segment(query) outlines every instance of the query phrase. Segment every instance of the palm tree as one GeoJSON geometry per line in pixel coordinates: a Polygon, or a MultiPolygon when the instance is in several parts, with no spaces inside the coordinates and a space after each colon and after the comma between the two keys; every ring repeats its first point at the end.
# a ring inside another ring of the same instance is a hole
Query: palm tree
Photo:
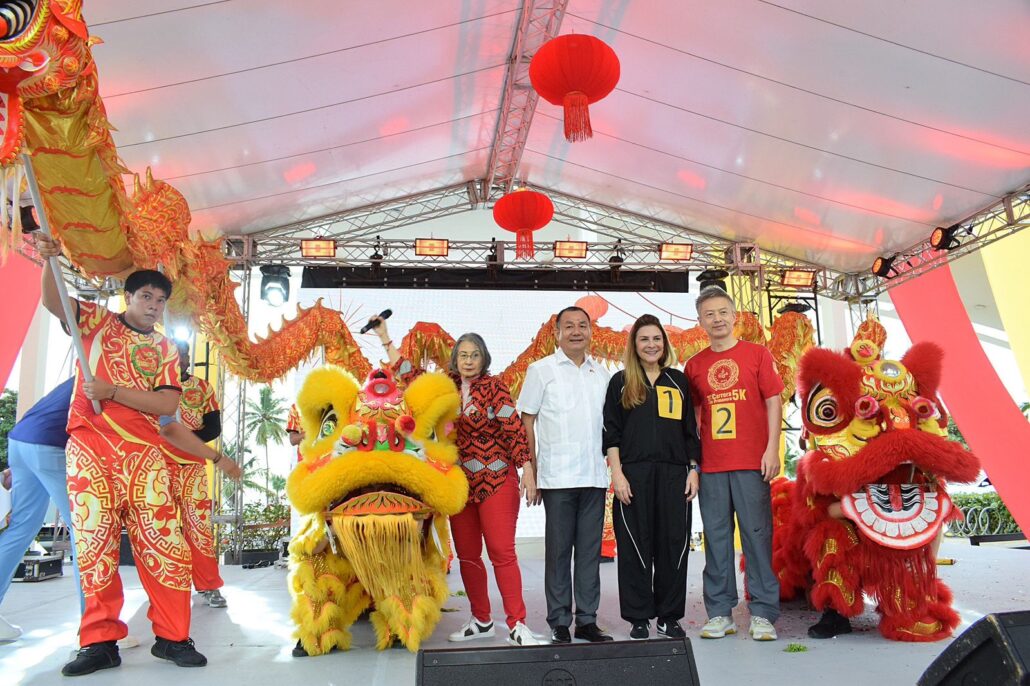
{"type": "Polygon", "coordinates": [[[271,495],[264,485],[255,479],[255,475],[260,477],[264,471],[256,467],[257,458],[250,455],[249,449],[245,449],[242,458],[237,458],[235,444],[226,443],[224,449],[225,455],[240,464],[242,476],[239,482],[226,478],[222,480],[222,503],[235,503],[236,494],[241,491],[245,494],[249,491],[256,491],[265,495],[266,499],[271,495]]]}
{"type": "Polygon", "coordinates": [[[266,500],[270,500],[269,474],[270,470],[268,446],[271,442],[280,443],[284,441],[286,437],[285,429],[287,410],[282,399],[273,396],[271,387],[266,385],[260,388],[259,402],[247,401],[246,420],[245,428],[249,436],[253,433],[256,444],[265,448],[265,486],[266,500]]]}

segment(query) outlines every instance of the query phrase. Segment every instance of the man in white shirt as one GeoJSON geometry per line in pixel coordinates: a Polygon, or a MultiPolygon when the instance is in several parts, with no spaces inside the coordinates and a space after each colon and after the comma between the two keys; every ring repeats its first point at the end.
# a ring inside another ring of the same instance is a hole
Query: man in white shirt
{"type": "Polygon", "coordinates": [[[596,625],[596,614],[600,599],[599,569],[605,498],[609,478],[602,450],[603,405],[610,374],[587,354],[592,333],[589,315],[579,307],[568,307],[558,313],[556,338],[559,349],[555,353],[530,365],[517,404],[528,435],[531,459],[524,467],[522,487],[528,506],[543,502],[546,515],[545,540],[545,593],[553,643],[571,643],[569,627],[573,619],[572,600],[575,595],[575,637],[593,642],[613,640],[596,625]],[[575,552],[574,584],[570,567],[575,552]]]}

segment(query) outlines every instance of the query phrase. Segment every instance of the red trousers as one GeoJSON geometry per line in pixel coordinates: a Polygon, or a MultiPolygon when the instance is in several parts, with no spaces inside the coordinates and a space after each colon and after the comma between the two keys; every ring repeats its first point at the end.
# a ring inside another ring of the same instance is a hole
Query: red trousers
{"type": "Polygon", "coordinates": [[[452,533],[462,578],[473,616],[482,623],[490,621],[491,611],[486,572],[482,557],[484,539],[504,607],[509,628],[525,620],[526,611],[522,595],[521,575],[515,550],[515,532],[520,503],[518,482],[515,469],[511,469],[507,480],[495,493],[479,503],[468,503],[463,511],[450,519],[452,533]]]}
{"type": "Polygon", "coordinates": [[[66,450],[69,497],[85,607],[80,626],[80,645],[85,646],[99,642],[117,640],[127,636],[127,626],[119,618],[124,598],[118,567],[121,530],[124,524],[131,541],[138,574],[150,601],[149,617],[156,635],[174,641],[188,639],[190,620],[190,554],[179,527],[177,510],[170,490],[169,477],[161,451],[152,445],[125,440],[116,434],[86,429],[73,430],[66,450]]]}
{"type": "Polygon", "coordinates": [[[220,588],[225,584],[220,576],[215,551],[207,473],[205,463],[183,464],[170,460],[165,460],[170,476],[172,495],[179,512],[181,529],[191,552],[193,584],[197,591],[208,591],[220,588]]]}

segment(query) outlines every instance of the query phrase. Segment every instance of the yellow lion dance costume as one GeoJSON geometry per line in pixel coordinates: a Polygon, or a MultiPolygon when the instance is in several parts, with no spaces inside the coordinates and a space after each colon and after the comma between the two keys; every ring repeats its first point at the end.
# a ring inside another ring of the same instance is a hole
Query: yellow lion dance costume
{"type": "Polygon", "coordinates": [[[306,438],[301,445],[302,460],[289,476],[287,489],[290,500],[305,519],[290,546],[289,586],[293,600],[291,615],[297,627],[295,655],[319,655],[351,646],[350,626],[369,608],[379,650],[389,648],[397,640],[414,653],[434,629],[448,595],[446,568],[449,551],[448,516],[458,513],[466,504],[468,484],[457,462],[453,425],[460,407],[460,396],[454,384],[442,373],[418,376],[402,393],[389,369],[372,370],[363,387],[345,370],[330,365],[310,373],[296,400],[306,438]]]}

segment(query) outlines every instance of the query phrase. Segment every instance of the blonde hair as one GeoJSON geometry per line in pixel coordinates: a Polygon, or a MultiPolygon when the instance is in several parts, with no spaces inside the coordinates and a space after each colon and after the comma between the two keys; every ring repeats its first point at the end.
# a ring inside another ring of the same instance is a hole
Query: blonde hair
{"type": "Polygon", "coordinates": [[[655,326],[661,331],[663,339],[663,353],[659,366],[665,368],[675,365],[677,358],[675,349],[671,346],[667,333],[659,320],[654,315],[644,314],[636,320],[631,329],[623,356],[624,372],[624,383],[621,401],[622,407],[627,410],[632,409],[644,403],[647,394],[646,377],[644,370],[636,349],[636,337],[640,329],[646,326],[655,326]]]}

